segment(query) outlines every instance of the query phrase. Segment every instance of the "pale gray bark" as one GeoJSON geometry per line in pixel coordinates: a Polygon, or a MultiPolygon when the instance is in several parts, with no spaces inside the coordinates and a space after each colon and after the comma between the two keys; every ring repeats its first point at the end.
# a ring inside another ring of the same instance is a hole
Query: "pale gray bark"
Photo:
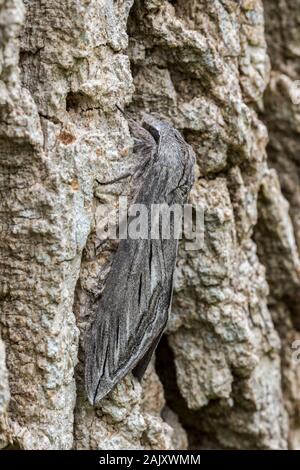
{"type": "Polygon", "coordinates": [[[172,2],[161,0],[55,0],[0,0],[0,224],[0,303],[1,307],[0,380],[0,447],[32,449],[169,449],[190,446],[196,448],[282,449],[299,447],[299,367],[292,362],[292,342],[299,337],[299,107],[291,102],[289,89],[300,76],[297,63],[300,48],[298,0],[264,1],[265,15],[262,0],[188,0],[172,2]],[[96,179],[111,180],[133,169],[132,141],[126,122],[114,105],[127,106],[137,119],[143,110],[170,121],[192,145],[197,155],[197,179],[190,200],[205,207],[205,240],[202,250],[188,253],[180,246],[172,312],[166,336],[159,347],[156,364],[150,367],[141,385],[129,374],[96,409],[89,404],[83,388],[83,333],[94,312],[116,249],[115,243],[107,243],[98,248],[94,219],[98,206],[106,202],[116,203],[117,196],[129,186],[123,181],[105,186],[97,184],[96,179]]]}

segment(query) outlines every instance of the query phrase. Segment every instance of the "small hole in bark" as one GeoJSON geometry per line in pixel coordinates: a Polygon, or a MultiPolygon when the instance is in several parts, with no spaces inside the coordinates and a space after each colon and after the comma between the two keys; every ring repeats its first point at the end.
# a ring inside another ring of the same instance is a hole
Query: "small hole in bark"
{"type": "Polygon", "coordinates": [[[77,111],[80,107],[84,97],[83,94],[79,93],[77,93],[69,92],[66,97],[66,109],[68,112],[72,110],[73,110],[77,111]]]}
{"type": "Polygon", "coordinates": [[[66,97],[66,109],[68,112],[73,111],[77,112],[81,111],[85,112],[88,111],[92,111],[97,109],[101,109],[99,107],[91,97],[81,92],[73,93],[75,92],[69,92],[66,97]]]}

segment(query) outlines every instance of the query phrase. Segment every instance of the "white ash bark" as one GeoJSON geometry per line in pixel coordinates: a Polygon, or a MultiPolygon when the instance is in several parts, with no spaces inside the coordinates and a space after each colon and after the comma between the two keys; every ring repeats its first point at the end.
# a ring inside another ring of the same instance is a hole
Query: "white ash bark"
{"type": "Polygon", "coordinates": [[[270,68],[265,36],[262,0],[178,0],[174,2],[163,0],[69,0],[0,0],[0,172],[1,190],[0,273],[1,337],[6,349],[6,362],[0,345],[0,447],[31,449],[148,449],[197,448],[282,449],[297,446],[299,400],[297,370],[291,363],[290,341],[297,337],[297,294],[299,284],[297,178],[286,179],[288,163],[295,166],[298,130],[281,124],[281,111],[287,109],[288,124],[297,112],[273,84],[283,74],[283,84],[297,76],[296,58],[300,37],[290,32],[290,53],[281,58],[281,36],[272,25],[280,22],[280,13],[265,0],[267,32],[274,71],[266,95],[278,100],[277,111],[266,105],[264,118],[271,135],[270,157],[273,169],[269,169],[266,150],[268,132],[262,121],[263,95],[269,82],[270,68]],[[190,201],[203,204],[205,214],[205,238],[201,251],[187,252],[180,246],[171,321],[156,358],[141,385],[129,374],[97,408],[90,407],[83,388],[84,332],[93,315],[116,249],[116,243],[99,244],[96,231],[97,209],[105,202],[116,204],[118,195],[127,191],[130,181],[100,186],[95,180],[109,181],[130,170],[135,164],[127,122],[116,110],[115,105],[127,107],[137,119],[144,110],[173,122],[197,152],[197,179],[190,201]],[[276,168],[291,208],[290,214],[276,175],[276,168]],[[287,191],[289,181],[293,188],[290,200],[287,191]]]}
{"type": "Polygon", "coordinates": [[[262,188],[259,205],[260,211],[260,222],[258,228],[260,254],[267,271],[267,277],[270,287],[269,305],[275,324],[281,338],[282,378],[285,405],[289,415],[289,446],[293,449],[300,449],[300,436],[299,432],[300,420],[299,412],[300,400],[299,390],[300,384],[300,368],[298,362],[293,360],[293,345],[300,340],[300,267],[299,257],[300,243],[300,105],[300,68],[299,64],[300,44],[300,0],[282,0],[275,5],[271,0],[264,0],[266,31],[266,36],[272,68],[270,80],[266,93],[263,118],[269,130],[268,158],[271,166],[277,171],[279,182],[276,175],[269,176],[262,188]],[[285,198],[289,202],[284,201],[280,193],[280,184],[285,198]]]}

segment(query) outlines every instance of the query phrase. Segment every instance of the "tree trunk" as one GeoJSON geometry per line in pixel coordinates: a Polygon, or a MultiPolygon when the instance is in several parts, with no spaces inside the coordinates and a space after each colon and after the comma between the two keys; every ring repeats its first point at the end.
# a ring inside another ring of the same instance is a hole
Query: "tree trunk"
{"type": "Polygon", "coordinates": [[[294,359],[296,340],[300,340],[300,183],[300,105],[295,98],[295,81],[300,77],[299,46],[300,0],[240,0],[114,0],[0,0],[0,223],[0,325],[0,448],[27,449],[174,449],[194,448],[277,449],[300,448],[300,367],[294,359]],[[88,403],[83,385],[84,331],[93,317],[116,249],[116,242],[99,243],[97,236],[97,211],[104,203],[117,204],[118,195],[127,191],[128,180],[104,184],[131,170],[135,163],[128,123],[116,107],[126,108],[138,121],[143,110],[172,123],[193,147],[197,156],[197,179],[189,200],[204,207],[204,240],[200,251],[187,251],[179,247],[171,319],[141,385],[130,373],[96,408],[88,403]]]}

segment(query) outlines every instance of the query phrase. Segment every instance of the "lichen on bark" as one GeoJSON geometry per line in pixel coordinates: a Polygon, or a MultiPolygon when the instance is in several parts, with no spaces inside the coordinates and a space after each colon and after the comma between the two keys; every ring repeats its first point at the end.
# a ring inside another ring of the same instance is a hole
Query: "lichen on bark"
{"type": "Polygon", "coordinates": [[[292,360],[292,342],[299,337],[299,125],[299,106],[290,100],[294,81],[298,79],[299,19],[297,0],[272,1],[268,0],[175,0],[69,0],[0,0],[0,224],[0,325],[0,444],[2,448],[41,449],[138,449],[209,448],[272,449],[299,448],[299,368],[292,360]],[[180,244],[170,321],[159,350],[141,384],[130,374],[94,409],[87,401],[83,384],[84,332],[95,313],[118,243],[109,241],[99,245],[96,227],[98,209],[105,203],[117,205],[117,198],[130,190],[130,178],[111,184],[102,184],[132,171],[136,163],[127,122],[115,106],[126,108],[138,121],[144,111],[171,122],[194,148],[197,156],[197,179],[189,201],[204,208],[205,232],[201,250],[188,252],[180,244]]]}

